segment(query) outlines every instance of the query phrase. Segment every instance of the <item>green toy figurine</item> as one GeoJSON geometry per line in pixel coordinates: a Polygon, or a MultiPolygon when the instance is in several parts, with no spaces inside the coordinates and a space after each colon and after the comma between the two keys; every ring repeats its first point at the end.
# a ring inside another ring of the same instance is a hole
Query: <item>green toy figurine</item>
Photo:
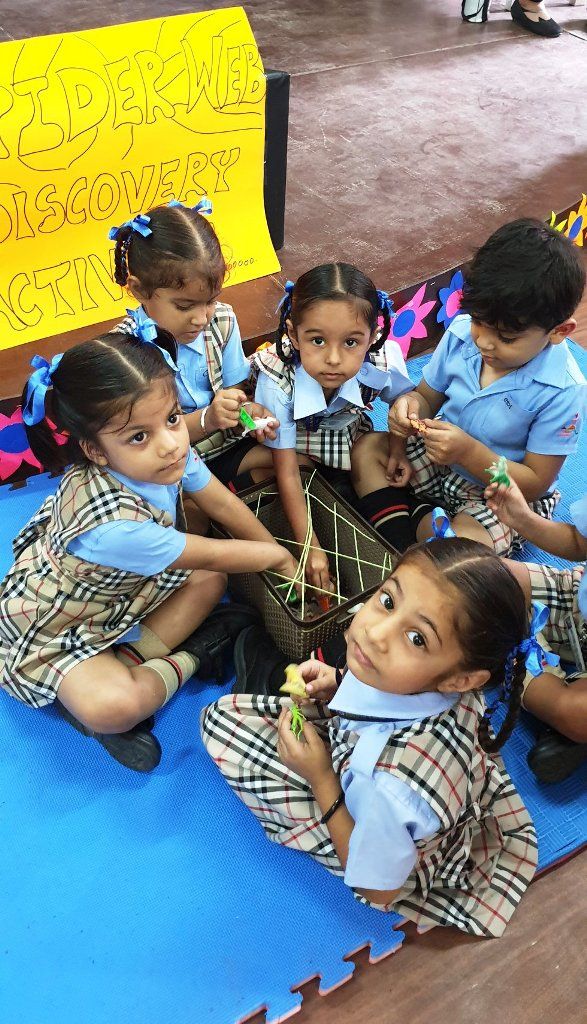
{"type": "Polygon", "coordinates": [[[300,740],[303,732],[305,717],[301,709],[298,704],[294,702],[291,708],[291,732],[293,733],[297,740],[300,740]]]}
{"type": "Polygon", "coordinates": [[[490,475],[491,483],[502,484],[509,488],[510,484],[510,479],[507,472],[507,459],[503,456],[499,456],[497,461],[493,462],[489,468],[484,471],[490,475]]]}
{"type": "Polygon", "coordinates": [[[256,429],[256,425],[255,421],[247,412],[242,406],[239,413],[239,418],[240,422],[247,431],[253,431],[256,429]]]}

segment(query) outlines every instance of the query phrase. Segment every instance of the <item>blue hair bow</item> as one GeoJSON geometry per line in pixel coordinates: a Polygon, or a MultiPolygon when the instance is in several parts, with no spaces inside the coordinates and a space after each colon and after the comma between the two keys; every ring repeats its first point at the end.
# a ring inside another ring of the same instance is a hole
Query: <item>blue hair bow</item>
{"type": "Polygon", "coordinates": [[[52,385],[52,376],[62,357],[62,353],[54,356],[50,364],[43,356],[35,355],[30,362],[35,369],[28,380],[25,402],[22,409],[22,419],[26,425],[31,426],[38,424],[45,418],[45,400],[47,391],[52,385]]]}
{"type": "Polygon", "coordinates": [[[168,352],[157,344],[158,328],[156,322],[149,317],[145,312],[141,305],[135,309],[127,309],[128,316],[133,320],[134,324],[133,334],[142,342],[148,344],[153,344],[161,353],[167,365],[172,369],[174,373],[178,373],[178,367],[168,352]]]}
{"type": "MultiPolygon", "coordinates": [[[[191,207],[194,211],[203,215],[211,215],[213,211],[213,207],[211,202],[205,195],[195,206],[191,207]]],[[[169,201],[168,206],[173,207],[186,205],[177,200],[173,199],[169,201]]]]}
{"type": "Polygon", "coordinates": [[[450,521],[445,511],[440,507],[435,507],[432,512],[432,522],[433,536],[428,539],[428,543],[434,539],[451,538],[457,537],[450,524],[450,521]]]}
{"type": "Polygon", "coordinates": [[[378,307],[381,312],[385,312],[386,308],[391,319],[393,312],[393,304],[387,292],[382,290],[377,289],[377,294],[379,306],[378,307]]]}
{"type": "Polygon", "coordinates": [[[295,285],[293,281],[287,280],[284,286],[284,294],[277,307],[276,308],[276,312],[281,311],[287,316],[291,308],[292,296],[295,285]]]}
{"type": "Polygon", "coordinates": [[[140,214],[132,219],[125,222],[118,227],[111,228],[108,233],[108,238],[115,241],[120,230],[125,227],[130,227],[132,231],[138,233],[144,237],[153,233],[149,226],[150,222],[150,217],[144,214],[140,214]]]}
{"type": "Polygon", "coordinates": [[[546,665],[555,666],[560,662],[559,656],[543,649],[537,637],[548,621],[549,611],[545,605],[539,602],[532,602],[533,612],[530,627],[530,636],[519,644],[511,654],[519,653],[525,655],[526,668],[534,677],[543,673],[546,665]]]}

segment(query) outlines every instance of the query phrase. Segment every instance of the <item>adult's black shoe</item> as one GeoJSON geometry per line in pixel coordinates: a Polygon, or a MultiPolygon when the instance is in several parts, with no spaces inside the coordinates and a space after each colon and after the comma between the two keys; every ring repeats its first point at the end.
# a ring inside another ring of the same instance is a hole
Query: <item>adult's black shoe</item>
{"type": "Polygon", "coordinates": [[[150,723],[150,719],[125,732],[108,734],[96,732],[85,726],[70,713],[60,701],[55,701],[55,708],[64,720],[79,732],[88,737],[96,740],[108,753],[116,761],[131,770],[143,773],[147,773],[153,770],[159,763],[161,759],[161,748],[157,739],[146,726],[150,723]]]}
{"type": "Polygon", "coordinates": [[[539,781],[546,783],[555,783],[562,782],[573,774],[587,759],[587,743],[576,743],[552,729],[543,735],[530,751],[527,758],[528,764],[532,771],[539,781]]]}
{"type": "Polygon", "coordinates": [[[276,696],[285,681],[285,668],[290,662],[277,647],[271,637],[261,625],[252,625],[241,633],[235,644],[234,657],[236,679],[232,692],[276,696]]]}
{"type": "Polygon", "coordinates": [[[199,664],[197,675],[205,679],[215,679],[219,684],[223,682],[225,669],[225,660],[233,651],[237,638],[248,627],[260,621],[258,612],[254,608],[238,603],[218,605],[203,623],[185,640],[176,646],[178,651],[187,651],[195,657],[199,664]]]}
{"type": "Polygon", "coordinates": [[[560,36],[562,30],[559,24],[551,17],[542,13],[538,10],[539,4],[535,3],[536,10],[527,10],[520,4],[519,0],[514,0],[510,12],[513,21],[521,27],[534,34],[544,38],[554,38],[560,36]]]}

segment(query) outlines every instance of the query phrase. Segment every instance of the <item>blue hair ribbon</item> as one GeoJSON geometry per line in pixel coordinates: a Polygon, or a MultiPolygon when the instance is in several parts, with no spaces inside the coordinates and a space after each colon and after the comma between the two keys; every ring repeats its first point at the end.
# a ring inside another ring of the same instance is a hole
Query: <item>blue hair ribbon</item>
{"type": "Polygon", "coordinates": [[[533,611],[530,627],[530,635],[515,648],[511,655],[518,653],[524,655],[527,670],[535,677],[543,673],[546,666],[556,666],[560,660],[559,656],[549,651],[544,650],[537,637],[548,621],[549,617],[549,610],[544,604],[534,601],[532,605],[533,611]]]}
{"type": "Polygon", "coordinates": [[[387,292],[379,289],[377,291],[378,303],[378,307],[381,312],[383,312],[387,309],[390,319],[393,315],[393,304],[387,292]]]}
{"type": "Polygon", "coordinates": [[[35,355],[31,360],[31,364],[35,369],[28,380],[25,402],[22,409],[22,419],[26,425],[31,426],[38,424],[45,418],[45,400],[47,391],[52,385],[52,376],[62,357],[62,353],[54,356],[50,364],[43,356],[35,355]]]}
{"type": "Polygon", "coordinates": [[[435,507],[432,512],[432,522],[433,536],[428,539],[428,543],[434,539],[451,538],[457,537],[450,524],[450,521],[444,509],[440,507],[435,507]]]}
{"type": "Polygon", "coordinates": [[[134,324],[133,334],[142,342],[148,344],[153,344],[161,353],[167,365],[172,369],[174,373],[178,373],[178,368],[171,356],[166,350],[157,344],[158,328],[156,322],[147,315],[142,306],[140,306],[135,309],[127,309],[128,316],[133,320],[134,324]]]}
{"type": "MultiPolygon", "coordinates": [[[[195,210],[193,211],[204,215],[211,215],[213,211],[212,203],[207,196],[203,196],[195,206],[189,208],[195,210]]],[[[186,206],[182,202],[174,199],[169,201],[168,206],[174,207],[181,206],[186,206]]]]}
{"type": "Polygon", "coordinates": [[[284,294],[277,307],[276,308],[276,312],[282,310],[285,314],[287,316],[291,308],[291,302],[295,284],[292,280],[287,280],[284,286],[284,294]]]}
{"type": "Polygon", "coordinates": [[[149,226],[150,222],[150,217],[144,214],[140,214],[132,219],[125,222],[118,227],[111,228],[108,233],[108,238],[115,241],[120,230],[125,227],[130,227],[131,231],[135,232],[145,237],[153,233],[149,226]]]}

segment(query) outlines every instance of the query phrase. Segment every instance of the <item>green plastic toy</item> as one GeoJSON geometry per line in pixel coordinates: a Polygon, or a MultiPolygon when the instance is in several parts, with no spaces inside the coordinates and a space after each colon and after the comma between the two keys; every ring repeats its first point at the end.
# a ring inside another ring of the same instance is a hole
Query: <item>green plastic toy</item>
{"type": "Polygon", "coordinates": [[[490,475],[490,479],[492,483],[503,484],[506,486],[510,486],[510,479],[507,472],[507,459],[503,456],[499,456],[496,462],[493,462],[489,468],[484,471],[490,475]]]}
{"type": "Polygon", "coordinates": [[[239,420],[242,425],[248,430],[256,430],[256,425],[254,419],[249,415],[242,406],[239,413],[239,420]]]}
{"type": "Polygon", "coordinates": [[[291,708],[291,730],[297,740],[300,740],[303,732],[304,724],[306,720],[302,711],[298,704],[294,702],[291,708]]]}

